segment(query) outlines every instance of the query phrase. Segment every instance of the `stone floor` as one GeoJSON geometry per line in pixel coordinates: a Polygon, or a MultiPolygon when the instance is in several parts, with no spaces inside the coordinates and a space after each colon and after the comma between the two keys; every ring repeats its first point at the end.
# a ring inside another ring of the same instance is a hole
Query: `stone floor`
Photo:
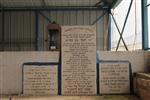
{"type": "Polygon", "coordinates": [[[104,95],[102,96],[53,96],[45,97],[47,96],[39,97],[33,97],[19,96],[10,96],[12,97],[6,96],[8,97],[4,96],[6,97],[3,96],[3,98],[1,95],[0,100],[141,100],[136,97],[132,95],[104,95]]]}

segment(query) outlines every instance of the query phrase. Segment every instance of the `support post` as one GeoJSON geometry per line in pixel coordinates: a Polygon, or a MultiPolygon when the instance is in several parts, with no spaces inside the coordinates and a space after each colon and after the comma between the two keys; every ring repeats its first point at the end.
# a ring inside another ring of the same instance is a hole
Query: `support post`
{"type": "MultiPolygon", "coordinates": [[[[7,11],[11,12],[9,11],[76,11],[83,10],[87,11],[91,10],[95,11],[104,10],[102,11],[106,10],[110,10],[108,8],[104,8],[100,6],[98,7],[86,6],[82,7],[84,6],[75,6],[77,7],[71,6],[60,6],[54,7],[46,6],[42,7],[44,6],[40,7],[4,7],[4,11],[6,12],[7,11]]],[[[1,11],[2,7],[1,9],[0,7],[0,13],[1,11]]]]}
{"type": "Polygon", "coordinates": [[[4,23],[5,18],[4,13],[4,9],[2,9],[2,51],[4,51],[5,47],[4,48],[5,44],[4,45],[5,41],[4,42],[5,39],[4,38],[5,34],[4,36],[5,30],[5,21],[4,23]]]}
{"type": "Polygon", "coordinates": [[[106,12],[102,12],[104,13],[98,17],[95,21],[93,21],[91,25],[93,25],[97,23],[100,19],[104,17],[105,14],[107,14],[107,11],[104,11],[106,12]]]}
{"type": "Polygon", "coordinates": [[[124,45],[127,51],[128,51],[127,45],[126,44],[122,36],[121,37],[121,32],[115,19],[112,13],[109,14],[111,15],[117,29],[120,35],[124,45]]]}
{"type": "Polygon", "coordinates": [[[111,14],[109,12],[109,20],[108,25],[109,23],[108,30],[108,49],[106,50],[111,51],[112,44],[111,41],[112,43],[111,38],[112,38],[111,33],[112,35],[111,28],[111,14]]]}
{"type": "Polygon", "coordinates": [[[142,6],[141,4],[142,10],[142,48],[143,50],[147,50],[148,46],[148,18],[147,9],[146,4],[147,6],[147,0],[141,0],[142,4],[141,2],[142,6]]]}
{"type": "Polygon", "coordinates": [[[36,43],[35,46],[37,51],[41,50],[40,49],[40,39],[39,35],[40,37],[39,32],[39,15],[37,11],[35,13],[35,39],[36,43]]]}
{"type": "Polygon", "coordinates": [[[44,18],[50,23],[51,23],[51,20],[45,15],[41,12],[38,13],[44,18]]]}
{"type": "MultiPolygon", "coordinates": [[[[130,13],[133,2],[133,0],[131,0],[127,14],[125,19],[123,27],[121,33],[118,43],[116,49],[116,51],[118,51],[119,45],[121,41],[124,30],[128,19],[129,13],[130,13]]],[[[127,51],[129,50],[127,49],[126,49],[127,51]]]]}

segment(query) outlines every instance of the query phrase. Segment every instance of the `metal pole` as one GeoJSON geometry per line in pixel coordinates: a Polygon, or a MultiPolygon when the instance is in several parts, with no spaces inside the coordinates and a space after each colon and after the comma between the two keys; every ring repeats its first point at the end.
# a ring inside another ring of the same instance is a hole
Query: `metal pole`
{"type": "Polygon", "coordinates": [[[111,51],[111,45],[112,47],[111,40],[111,33],[112,35],[111,30],[111,14],[109,14],[109,20],[108,25],[109,23],[108,30],[108,49],[106,50],[111,51]]]}
{"type": "Polygon", "coordinates": [[[103,19],[103,17],[107,12],[108,11],[104,12],[102,12],[104,13],[100,16],[94,21],[93,22],[91,25],[93,25],[97,23],[102,17],[103,19]]]}
{"type": "MultiPolygon", "coordinates": [[[[70,11],[84,10],[95,10],[93,11],[98,10],[96,11],[103,10],[109,10],[109,8],[101,7],[102,6],[97,7],[93,6],[94,7],[90,6],[84,6],[86,7],[80,6],[75,6],[77,7],[71,6],[59,6],[55,7],[47,6],[42,7],[44,6],[40,7],[4,7],[4,11],[64,11],[65,10],[69,11],[72,10],[70,11]]],[[[1,10],[3,8],[0,8],[0,12],[1,10]]]]}
{"type": "Polygon", "coordinates": [[[38,13],[45,18],[50,24],[51,22],[51,20],[41,12],[38,13]]]}
{"type": "Polygon", "coordinates": [[[146,4],[147,6],[147,0],[141,0],[142,4],[141,2],[142,12],[142,48],[143,50],[147,50],[148,46],[148,18],[147,9],[146,4]]]}
{"type": "Polygon", "coordinates": [[[127,45],[126,44],[122,36],[121,37],[121,33],[117,23],[112,13],[110,13],[112,17],[116,27],[120,35],[124,45],[127,51],[128,51],[127,45]]]}
{"type": "Polygon", "coordinates": [[[95,4],[95,6],[99,6],[103,1],[101,0],[95,4]]]}
{"type": "Polygon", "coordinates": [[[36,42],[35,46],[37,51],[38,51],[40,46],[39,45],[40,41],[38,40],[40,40],[39,35],[39,15],[37,11],[35,13],[35,36],[36,34],[35,39],[36,42]]]}
{"type": "MultiPolygon", "coordinates": [[[[133,0],[131,0],[131,2],[126,16],[123,27],[121,33],[118,43],[116,49],[116,51],[118,51],[119,45],[120,44],[123,33],[127,22],[129,14],[130,13],[133,2],[133,0]]],[[[129,50],[127,49],[126,49],[127,51],[129,50]]]]}
{"type": "Polygon", "coordinates": [[[4,39],[5,40],[4,38],[5,34],[4,36],[5,32],[5,21],[4,23],[5,18],[4,13],[4,9],[2,9],[2,51],[4,51],[4,48],[5,44],[3,43],[5,43],[4,39]]]}

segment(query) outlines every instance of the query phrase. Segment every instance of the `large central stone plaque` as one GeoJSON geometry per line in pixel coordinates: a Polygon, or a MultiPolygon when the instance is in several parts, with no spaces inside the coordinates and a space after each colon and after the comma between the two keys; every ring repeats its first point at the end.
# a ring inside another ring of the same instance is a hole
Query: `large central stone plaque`
{"type": "Polygon", "coordinates": [[[93,26],[63,26],[62,29],[62,95],[96,95],[97,91],[96,90],[96,28],[93,26]]]}
{"type": "Polygon", "coordinates": [[[44,65],[40,66],[36,65],[25,65],[23,68],[23,94],[26,95],[57,95],[58,93],[58,80],[57,73],[58,75],[57,70],[58,66],[56,65],[44,65]]]}
{"type": "Polygon", "coordinates": [[[99,80],[100,86],[99,84],[100,88],[100,94],[129,94],[130,92],[130,75],[129,66],[129,62],[102,62],[100,63],[99,72],[99,76],[100,80],[99,78],[100,82],[99,80]]]}

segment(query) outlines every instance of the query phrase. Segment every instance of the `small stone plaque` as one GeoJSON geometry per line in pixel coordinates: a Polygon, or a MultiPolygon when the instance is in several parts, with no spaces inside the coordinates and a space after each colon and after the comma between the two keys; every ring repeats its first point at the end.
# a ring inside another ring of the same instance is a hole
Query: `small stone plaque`
{"type": "Polygon", "coordinates": [[[99,84],[100,88],[100,94],[129,94],[130,92],[130,76],[129,63],[127,62],[101,62],[99,65],[99,80],[100,86],[99,84]]]}
{"type": "Polygon", "coordinates": [[[96,28],[93,26],[63,26],[62,29],[62,43],[61,41],[62,47],[62,83],[61,88],[62,86],[61,92],[62,90],[62,95],[95,95],[97,94],[96,83],[96,28]]]}
{"type": "Polygon", "coordinates": [[[58,76],[57,78],[58,74],[57,72],[58,66],[56,65],[39,65],[41,66],[35,65],[24,65],[23,70],[23,94],[26,95],[57,95],[58,93],[58,76]]]}

